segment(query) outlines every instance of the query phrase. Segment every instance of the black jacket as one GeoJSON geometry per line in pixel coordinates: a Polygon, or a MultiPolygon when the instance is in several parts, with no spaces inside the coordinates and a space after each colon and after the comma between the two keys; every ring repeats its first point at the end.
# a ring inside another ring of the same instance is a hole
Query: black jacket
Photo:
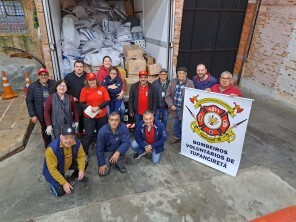
{"type": "Polygon", "coordinates": [[[75,73],[74,71],[72,72],[67,74],[64,79],[66,82],[68,86],[67,94],[71,95],[79,100],[81,91],[84,86],[85,86],[84,83],[86,79],[86,72],[84,72],[82,76],[78,77],[75,73]]]}
{"type": "MultiPolygon", "coordinates": [[[[129,96],[129,113],[132,114],[137,114],[138,112],[138,106],[139,86],[139,82],[135,82],[137,83],[132,84],[130,89],[129,96]]],[[[156,112],[157,104],[157,92],[154,86],[149,82],[148,83],[148,110],[152,111],[154,113],[156,112]]]]}
{"type": "Polygon", "coordinates": [[[156,79],[152,84],[155,88],[157,92],[157,109],[168,109],[168,107],[165,100],[165,96],[168,86],[171,80],[167,79],[165,84],[162,84],[160,80],[161,79],[156,79]]]}
{"type": "MultiPolygon", "coordinates": [[[[38,120],[40,121],[44,121],[44,114],[43,116],[44,110],[44,104],[42,86],[38,79],[37,81],[36,81],[29,85],[27,94],[26,98],[26,102],[28,111],[30,117],[37,116],[38,120]]],[[[55,80],[48,80],[48,86],[49,94],[53,93],[56,82],[55,80]]]]}

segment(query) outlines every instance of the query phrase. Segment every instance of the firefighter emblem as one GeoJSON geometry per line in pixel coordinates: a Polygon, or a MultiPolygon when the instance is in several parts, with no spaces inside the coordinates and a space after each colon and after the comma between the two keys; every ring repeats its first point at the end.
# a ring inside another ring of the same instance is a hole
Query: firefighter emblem
{"type": "Polygon", "coordinates": [[[231,125],[230,118],[234,118],[237,114],[242,112],[244,110],[237,104],[235,102],[233,107],[232,107],[223,101],[219,99],[213,98],[204,98],[199,100],[197,95],[190,98],[190,102],[194,104],[194,108],[198,110],[197,114],[195,116],[193,113],[186,105],[186,107],[189,112],[194,119],[194,121],[192,121],[190,126],[192,130],[207,141],[211,143],[218,143],[227,142],[229,143],[235,140],[236,136],[233,130],[239,125],[247,120],[247,119],[235,124],[231,125]],[[204,105],[208,103],[211,105],[204,105]]]}

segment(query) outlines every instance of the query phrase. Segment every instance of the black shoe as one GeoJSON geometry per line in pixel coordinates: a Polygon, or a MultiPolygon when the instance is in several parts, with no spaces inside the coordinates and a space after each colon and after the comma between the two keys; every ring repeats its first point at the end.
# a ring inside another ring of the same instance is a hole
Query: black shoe
{"type": "Polygon", "coordinates": [[[72,181],[76,180],[78,178],[78,174],[79,172],[80,171],[76,170],[71,174],[70,179],[72,181]]]}
{"type": "Polygon", "coordinates": [[[132,157],[135,159],[139,159],[147,153],[145,152],[144,152],[140,154],[138,153],[137,153],[132,157]]]}
{"type": "Polygon", "coordinates": [[[121,173],[124,174],[128,171],[127,170],[125,166],[123,164],[120,168],[117,164],[116,166],[121,173]]]}
{"type": "Polygon", "coordinates": [[[87,182],[88,180],[89,179],[85,176],[82,178],[84,179],[78,180],[78,172],[80,172],[75,170],[70,177],[70,182],[74,184],[76,181],[83,182],[87,182]]]}
{"type": "Polygon", "coordinates": [[[181,140],[181,139],[174,137],[170,142],[171,144],[175,144],[180,142],[181,140]]]}
{"type": "Polygon", "coordinates": [[[85,176],[80,180],[77,179],[77,181],[82,182],[84,183],[88,181],[88,177],[85,176]]]}

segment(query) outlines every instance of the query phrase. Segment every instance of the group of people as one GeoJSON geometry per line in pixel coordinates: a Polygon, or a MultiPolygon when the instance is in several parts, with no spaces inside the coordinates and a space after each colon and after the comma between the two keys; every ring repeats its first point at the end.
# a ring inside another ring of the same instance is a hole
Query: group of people
{"type": "Polygon", "coordinates": [[[184,97],[184,88],[188,87],[226,94],[233,96],[241,96],[240,90],[232,85],[232,73],[223,71],[220,78],[220,83],[208,72],[204,64],[198,64],[196,71],[197,75],[191,80],[187,78],[188,70],[184,67],[177,68],[177,78],[169,81],[167,70],[163,69],[159,72],[159,78],[152,83],[148,82],[148,73],[144,70],[138,73],[139,81],[131,85],[129,94],[128,109],[130,116],[134,118],[135,126],[134,141],[130,141],[129,130],[121,120],[125,112],[125,106],[122,98],[124,89],[123,80],[118,69],[112,66],[112,59],[108,56],[104,56],[102,65],[97,73],[84,71],[84,64],[81,60],[75,62],[73,71],[65,76],[64,80],[50,80],[48,71],[43,68],[38,70],[38,80],[29,86],[26,101],[29,114],[33,123],[39,121],[46,151],[43,170],[43,174],[50,185],[52,192],[55,196],[61,196],[66,193],[70,194],[73,187],[70,181],[87,181],[84,173],[88,165],[89,148],[96,135],[96,151],[98,166],[98,175],[103,176],[108,175],[111,169],[111,164],[115,164],[121,173],[126,173],[127,169],[124,164],[129,146],[135,153],[133,158],[138,159],[145,155],[151,155],[152,162],[156,164],[160,162],[167,137],[166,129],[169,113],[173,116],[173,139],[169,143],[174,144],[180,142],[182,129],[182,109],[184,97]],[[75,170],[69,178],[65,178],[65,172],[70,169],[75,170]]]}

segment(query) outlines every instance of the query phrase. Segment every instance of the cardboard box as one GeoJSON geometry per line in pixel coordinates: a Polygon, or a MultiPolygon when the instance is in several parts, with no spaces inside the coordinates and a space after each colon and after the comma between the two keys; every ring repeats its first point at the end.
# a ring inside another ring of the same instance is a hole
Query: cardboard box
{"type": "Polygon", "coordinates": [[[144,59],[130,59],[132,60],[127,60],[126,63],[126,67],[128,75],[131,74],[137,74],[142,70],[146,70],[146,60],[144,59]]]}
{"type": "Polygon", "coordinates": [[[145,55],[144,57],[147,63],[147,65],[151,65],[155,63],[155,58],[154,58],[151,56],[145,55]]]}
{"type": "Polygon", "coordinates": [[[137,76],[138,77],[133,77],[124,79],[124,94],[128,96],[129,94],[130,88],[132,84],[137,82],[139,81],[139,77],[137,76]]]}
{"type": "Polygon", "coordinates": [[[134,59],[142,59],[143,57],[143,51],[140,46],[136,45],[127,45],[123,46],[123,51],[124,57],[127,59],[125,60],[134,59]]]}
{"type": "Polygon", "coordinates": [[[148,71],[149,75],[155,75],[159,74],[160,71],[162,67],[160,63],[158,63],[156,64],[148,65],[148,71]]]}

